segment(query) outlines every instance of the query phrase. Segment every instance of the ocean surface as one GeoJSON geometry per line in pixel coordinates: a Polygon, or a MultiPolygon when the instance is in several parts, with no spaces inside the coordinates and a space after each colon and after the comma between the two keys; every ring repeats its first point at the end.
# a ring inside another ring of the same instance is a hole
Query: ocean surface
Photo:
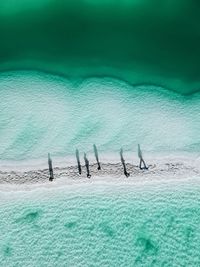
{"type": "Polygon", "coordinates": [[[0,160],[21,160],[46,158],[48,151],[57,157],[74,154],[76,148],[89,153],[94,142],[103,151],[116,153],[122,145],[127,151],[136,150],[137,143],[141,143],[144,150],[151,152],[199,152],[200,113],[200,70],[199,66],[200,54],[200,26],[199,12],[200,6],[197,1],[185,0],[168,1],[146,0],[100,1],[80,0],[76,1],[68,0],[0,0],[0,9],[0,92],[1,96],[0,113],[0,160]]]}
{"type": "Polygon", "coordinates": [[[200,85],[200,70],[199,66],[200,56],[200,19],[199,15],[200,5],[199,1],[189,0],[81,0],[0,0],[0,71],[11,70],[31,69],[51,72],[77,78],[91,76],[106,76],[119,78],[132,84],[140,83],[155,84],[181,93],[188,94],[199,91],[200,85]]]}
{"type": "Polygon", "coordinates": [[[0,194],[0,226],[1,230],[0,237],[0,258],[1,266],[13,267],[64,266],[78,267],[101,266],[119,266],[123,267],[132,266],[156,267],[161,266],[169,267],[186,266],[195,267],[200,266],[200,186],[198,180],[191,180],[179,182],[153,182],[128,186],[124,183],[120,185],[112,185],[84,184],[51,189],[42,188],[27,192],[19,191],[5,192],[0,194]]]}
{"type": "MultiPolygon", "coordinates": [[[[46,161],[49,151],[53,159],[71,157],[78,147],[82,156],[83,152],[91,153],[93,144],[97,145],[100,154],[114,154],[118,159],[121,146],[130,155],[136,155],[137,146],[139,142],[145,155],[179,155],[190,153],[199,156],[200,148],[200,30],[199,1],[191,0],[68,0],[0,0],[0,171],[7,162],[11,169],[20,162],[46,161]]],[[[25,191],[26,186],[0,187],[0,266],[13,267],[80,267],[130,267],[200,267],[200,186],[197,178],[188,177],[188,180],[165,182],[153,181],[138,185],[125,183],[116,185],[96,184],[91,180],[91,184],[70,185],[61,187],[48,186],[25,191]]]]}
{"type": "Polygon", "coordinates": [[[75,149],[79,148],[81,153],[86,152],[92,152],[94,142],[98,147],[100,152],[110,152],[115,153],[117,158],[121,147],[136,154],[137,144],[140,143],[145,151],[159,153],[159,152],[182,153],[182,151],[193,152],[200,152],[199,136],[200,128],[200,93],[186,96],[156,86],[144,85],[133,86],[123,81],[111,78],[90,78],[76,81],[45,73],[29,71],[5,72],[0,75],[0,91],[1,95],[0,116],[0,160],[26,160],[46,158],[49,151],[55,157],[74,156],[75,149]]]}

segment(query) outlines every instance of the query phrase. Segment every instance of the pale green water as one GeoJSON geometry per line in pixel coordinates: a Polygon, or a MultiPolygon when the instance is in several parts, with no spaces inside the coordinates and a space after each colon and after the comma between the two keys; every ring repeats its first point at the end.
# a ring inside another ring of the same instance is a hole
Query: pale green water
{"type": "Polygon", "coordinates": [[[195,94],[191,96],[183,96],[158,87],[145,85],[141,86],[132,86],[122,81],[109,78],[90,78],[74,82],[68,79],[36,72],[9,72],[0,75],[0,91],[1,95],[0,116],[0,158],[3,160],[45,158],[49,151],[55,156],[73,155],[76,148],[79,148],[81,152],[86,151],[92,151],[92,146],[95,142],[101,151],[118,153],[121,146],[130,151],[135,151],[138,143],[142,143],[144,149],[152,152],[173,151],[181,151],[200,152],[199,142],[200,122],[200,94],[195,94]]]}
{"type": "Polygon", "coordinates": [[[35,267],[40,266],[71,266],[75,267],[100,266],[126,266],[148,266],[166,266],[171,267],[188,266],[192,267],[200,266],[200,187],[197,181],[194,185],[191,181],[177,184],[148,185],[116,186],[105,186],[85,185],[59,189],[41,190],[24,193],[24,192],[1,193],[0,214],[0,260],[1,266],[35,267]]]}

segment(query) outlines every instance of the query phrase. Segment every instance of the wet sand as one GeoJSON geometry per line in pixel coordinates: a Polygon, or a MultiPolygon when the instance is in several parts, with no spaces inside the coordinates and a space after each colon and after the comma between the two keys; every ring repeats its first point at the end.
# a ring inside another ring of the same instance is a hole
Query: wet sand
{"type": "Polygon", "coordinates": [[[167,162],[162,162],[162,161],[149,165],[149,170],[140,170],[137,165],[126,163],[127,171],[131,175],[128,177],[124,176],[123,167],[121,163],[101,163],[101,170],[97,170],[97,164],[91,164],[90,167],[91,179],[87,178],[86,169],[84,165],[82,167],[82,173],[80,176],[78,173],[78,168],[76,165],[64,167],[54,166],[54,181],[49,183],[49,173],[48,168],[43,168],[32,170],[6,170],[0,171],[0,184],[38,184],[53,183],[61,181],[65,184],[69,183],[70,184],[74,182],[90,182],[94,181],[115,182],[113,183],[123,180],[131,182],[135,182],[137,180],[148,180],[175,179],[173,178],[179,179],[189,177],[200,177],[200,169],[198,168],[198,164],[190,160],[180,160],[174,159],[167,162]]]}

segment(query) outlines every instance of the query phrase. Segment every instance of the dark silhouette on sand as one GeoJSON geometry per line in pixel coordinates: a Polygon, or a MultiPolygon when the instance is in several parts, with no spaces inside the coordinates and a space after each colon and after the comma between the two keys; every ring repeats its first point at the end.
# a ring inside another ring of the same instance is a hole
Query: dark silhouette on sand
{"type": "Polygon", "coordinates": [[[148,170],[148,168],[143,158],[141,149],[139,143],[138,145],[138,156],[140,160],[139,167],[141,170],[148,170]],[[142,166],[143,163],[143,168],[142,166]]]}
{"type": "Polygon", "coordinates": [[[86,153],[84,153],[84,159],[87,172],[87,177],[90,178],[91,176],[89,170],[89,161],[86,156],[86,153]]]}
{"type": "Polygon", "coordinates": [[[101,168],[98,155],[98,151],[96,145],[95,144],[93,145],[95,157],[97,162],[98,168],[96,169],[101,170],[101,168]]]}
{"type": "Polygon", "coordinates": [[[123,157],[123,150],[121,147],[120,152],[120,156],[121,160],[124,170],[124,175],[127,177],[131,176],[129,175],[131,174],[127,172],[124,158],[123,157]]]}
{"type": "Polygon", "coordinates": [[[53,181],[54,177],[52,164],[52,160],[50,156],[50,153],[48,153],[48,160],[49,170],[50,178],[49,176],[49,181],[53,181]]]}
{"type": "Polygon", "coordinates": [[[79,153],[79,151],[77,148],[76,151],[76,156],[78,167],[78,171],[81,176],[82,171],[81,168],[79,153]]]}

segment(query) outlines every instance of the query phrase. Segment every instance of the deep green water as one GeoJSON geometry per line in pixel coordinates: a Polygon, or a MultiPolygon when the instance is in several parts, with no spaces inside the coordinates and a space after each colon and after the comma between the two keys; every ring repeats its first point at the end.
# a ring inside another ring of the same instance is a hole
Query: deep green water
{"type": "Polygon", "coordinates": [[[148,266],[166,266],[170,267],[185,266],[195,267],[200,265],[200,188],[198,182],[194,183],[190,182],[166,184],[138,185],[105,186],[86,185],[46,190],[42,189],[30,192],[23,192],[1,193],[0,212],[0,226],[1,230],[0,237],[0,258],[1,266],[15,267],[58,266],[79,266],[83,267],[92,266],[126,266],[148,266]]]}
{"type": "Polygon", "coordinates": [[[0,5],[0,70],[27,69],[36,69],[65,75],[75,78],[90,76],[107,76],[122,79],[133,84],[153,84],[177,91],[181,93],[191,93],[200,89],[199,79],[200,73],[199,63],[200,59],[200,19],[199,15],[200,5],[198,1],[192,0],[131,0],[110,1],[68,0],[1,0],[0,5]]]}

